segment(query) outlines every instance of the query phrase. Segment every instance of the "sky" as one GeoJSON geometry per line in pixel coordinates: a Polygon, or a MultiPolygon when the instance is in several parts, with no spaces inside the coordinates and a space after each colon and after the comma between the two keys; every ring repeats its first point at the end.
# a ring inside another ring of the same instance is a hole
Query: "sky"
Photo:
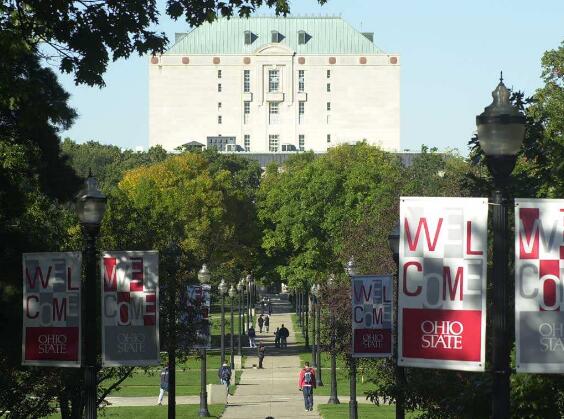
{"type": "MultiPolygon", "coordinates": [[[[330,0],[322,7],[314,0],[290,0],[291,15],[340,15],[357,29],[366,32],[374,32],[374,43],[387,53],[400,54],[401,61],[401,149],[417,151],[424,145],[442,150],[456,149],[463,155],[467,153],[467,143],[475,129],[475,118],[491,101],[491,92],[497,85],[501,69],[507,86],[524,92],[528,96],[541,86],[541,58],[544,51],[557,48],[564,39],[564,0],[475,0],[471,1],[441,0],[330,0]]],[[[79,142],[93,140],[132,149],[148,149],[148,57],[135,56],[110,64],[105,76],[106,88],[75,86],[71,76],[60,74],[60,81],[71,94],[70,104],[80,114],[74,125],[61,135],[79,142]]],[[[165,32],[170,40],[174,40],[174,33],[190,31],[187,22],[171,20],[164,12],[165,0],[158,0],[161,12],[158,30],[165,32]]],[[[256,12],[263,15],[274,13],[265,8],[256,12]]]]}

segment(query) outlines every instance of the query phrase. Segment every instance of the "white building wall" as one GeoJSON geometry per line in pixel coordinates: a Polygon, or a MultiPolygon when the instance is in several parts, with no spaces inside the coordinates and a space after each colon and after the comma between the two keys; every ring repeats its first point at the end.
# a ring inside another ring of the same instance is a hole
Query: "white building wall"
{"type": "Polygon", "coordinates": [[[289,143],[298,147],[298,135],[305,135],[305,148],[320,152],[340,143],[363,140],[391,151],[400,150],[400,56],[393,54],[361,55],[332,55],[337,63],[329,64],[330,55],[296,55],[282,45],[268,44],[252,56],[234,55],[227,56],[195,55],[187,57],[190,63],[184,64],[182,55],[162,55],[149,63],[149,146],[160,145],[169,150],[193,140],[206,144],[208,136],[235,136],[237,143],[243,147],[244,134],[251,135],[251,152],[267,152],[269,134],[279,134],[280,144],[289,143]],[[268,72],[269,68],[279,68],[281,75],[281,91],[277,94],[268,94],[268,72]],[[269,124],[268,100],[281,100],[278,125],[269,124]],[[251,71],[251,93],[243,93],[243,72],[246,68],[251,71]],[[243,103],[246,99],[252,101],[248,124],[243,123],[243,103]],[[305,72],[305,93],[298,93],[298,72],[302,68],[305,72]],[[305,100],[304,123],[298,124],[298,100],[305,100]],[[331,112],[326,110],[327,102],[331,102],[331,112]],[[221,70],[222,78],[218,79],[216,70],[221,70]],[[331,92],[326,91],[327,82],[331,84],[331,92]],[[250,64],[244,64],[245,57],[250,58],[250,64]],[[218,124],[218,115],[222,115],[222,124],[218,124]],[[327,134],[331,134],[331,142],[327,144],[327,134]],[[301,57],[305,59],[305,64],[298,64],[301,57]],[[212,64],[216,56],[221,63],[212,64]],[[222,92],[217,91],[218,82],[222,87],[222,92]],[[327,70],[331,70],[331,77],[327,79],[327,70]],[[361,56],[367,61],[361,65],[361,56]]]}

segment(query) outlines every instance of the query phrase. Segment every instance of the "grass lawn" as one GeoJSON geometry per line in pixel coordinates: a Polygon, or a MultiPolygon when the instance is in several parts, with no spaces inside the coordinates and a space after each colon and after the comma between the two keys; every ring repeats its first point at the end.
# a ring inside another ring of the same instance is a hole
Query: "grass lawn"
{"type": "MultiPolygon", "coordinates": [[[[385,419],[390,419],[395,418],[395,405],[385,405],[381,406],[360,404],[358,406],[358,418],[385,419]]],[[[348,403],[342,403],[338,405],[329,405],[327,404],[317,405],[318,410],[323,419],[349,419],[349,408],[348,403]]],[[[406,418],[416,418],[415,413],[410,412],[406,412],[406,418]]]]}
{"type": "MultiPolygon", "coordinates": [[[[164,418],[168,417],[168,411],[166,406],[140,406],[136,407],[114,407],[107,408],[98,412],[98,417],[104,417],[126,419],[143,419],[164,418]]],[[[176,405],[176,411],[177,417],[187,419],[198,418],[199,405],[176,405]]],[[[212,418],[219,418],[223,412],[225,408],[223,405],[208,405],[209,412],[212,418]]],[[[60,417],[60,414],[56,414],[48,417],[54,419],[60,417]]]]}

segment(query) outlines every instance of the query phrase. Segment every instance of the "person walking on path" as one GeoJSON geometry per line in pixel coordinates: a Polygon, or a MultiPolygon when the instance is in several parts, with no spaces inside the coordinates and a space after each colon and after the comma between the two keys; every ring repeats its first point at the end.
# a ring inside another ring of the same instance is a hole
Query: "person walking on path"
{"type": "Polygon", "coordinates": [[[269,298],[267,305],[268,309],[268,314],[271,315],[272,315],[272,304],[269,298]]]}
{"type": "Polygon", "coordinates": [[[220,380],[221,384],[225,385],[227,390],[228,391],[229,391],[230,381],[232,373],[230,368],[227,363],[223,363],[218,372],[218,376],[220,380]]]}
{"type": "Polygon", "coordinates": [[[313,411],[313,389],[316,388],[315,370],[309,366],[309,362],[304,362],[304,368],[300,370],[298,384],[299,390],[303,392],[304,402],[306,411],[313,411]]]}
{"type": "Polygon", "coordinates": [[[256,348],[256,344],[255,341],[256,337],[256,333],[255,330],[253,326],[251,326],[248,330],[248,335],[250,348],[256,348]]]}
{"type": "Polygon", "coordinates": [[[268,314],[266,317],[265,315],[264,324],[267,334],[269,331],[269,324],[270,322],[268,314]]]}
{"type": "Polygon", "coordinates": [[[274,341],[276,349],[280,347],[280,328],[277,327],[275,333],[274,332],[275,337],[275,341],[274,341]]]}
{"type": "Polygon", "coordinates": [[[169,375],[168,366],[167,366],[162,369],[160,376],[160,391],[158,399],[158,406],[162,405],[162,401],[164,396],[164,393],[167,392],[168,394],[169,386],[169,375]]]}
{"type": "Polygon", "coordinates": [[[262,314],[261,314],[258,319],[257,322],[259,327],[259,331],[261,334],[263,330],[264,319],[262,314]]]}
{"type": "Polygon", "coordinates": [[[282,324],[280,329],[279,331],[281,346],[282,348],[286,348],[287,346],[287,339],[289,335],[289,332],[287,328],[282,324]]]}
{"type": "Polygon", "coordinates": [[[258,353],[259,365],[258,367],[259,369],[263,369],[263,362],[265,355],[265,345],[261,342],[260,341],[258,348],[258,353]]]}

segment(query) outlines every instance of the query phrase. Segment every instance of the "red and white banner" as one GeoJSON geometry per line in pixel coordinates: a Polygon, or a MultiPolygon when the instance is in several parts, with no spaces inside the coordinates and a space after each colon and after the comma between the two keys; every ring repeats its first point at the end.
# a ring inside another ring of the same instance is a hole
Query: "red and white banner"
{"type": "Polygon", "coordinates": [[[470,198],[402,197],[400,203],[400,248],[398,298],[399,335],[398,340],[398,365],[417,367],[474,371],[483,371],[485,366],[486,275],[487,261],[487,226],[488,200],[483,198],[470,198]]]}
{"type": "Polygon", "coordinates": [[[564,200],[534,199],[515,199],[515,303],[516,367],[519,372],[560,374],[564,372],[564,220],[564,200]]]}
{"type": "Polygon", "coordinates": [[[353,337],[352,356],[372,358],[392,356],[392,276],[352,275],[352,319],[353,337]]]}
{"type": "Polygon", "coordinates": [[[24,253],[22,257],[23,279],[23,322],[22,345],[22,365],[32,365],[66,367],[80,367],[81,361],[81,252],[57,252],[55,253],[24,253]]]}
{"type": "Polygon", "coordinates": [[[160,365],[159,346],[159,278],[158,251],[122,251],[120,252],[104,252],[101,261],[102,329],[102,361],[105,366],[135,366],[160,365]]]}

